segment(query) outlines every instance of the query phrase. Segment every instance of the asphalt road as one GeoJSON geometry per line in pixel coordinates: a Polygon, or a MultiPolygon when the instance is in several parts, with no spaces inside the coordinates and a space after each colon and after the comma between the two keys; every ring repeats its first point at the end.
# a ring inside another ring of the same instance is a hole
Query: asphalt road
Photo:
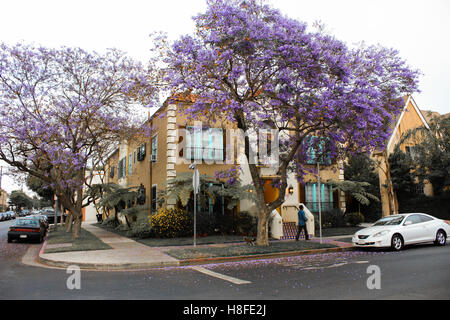
{"type": "Polygon", "coordinates": [[[212,299],[225,300],[265,300],[346,299],[450,299],[450,244],[444,247],[436,247],[432,245],[424,245],[407,248],[402,252],[364,251],[325,254],[252,261],[215,264],[193,267],[176,267],[127,272],[80,271],[80,289],[69,289],[67,285],[68,280],[73,274],[61,269],[52,269],[22,264],[23,255],[37,254],[41,245],[26,243],[7,243],[6,236],[7,228],[13,221],[0,222],[0,299],[64,299],[85,299],[92,300],[115,299],[151,299],[208,300],[212,299]],[[374,280],[373,267],[380,271],[379,283],[374,280]],[[368,284],[378,284],[379,288],[368,289],[368,284]]]}

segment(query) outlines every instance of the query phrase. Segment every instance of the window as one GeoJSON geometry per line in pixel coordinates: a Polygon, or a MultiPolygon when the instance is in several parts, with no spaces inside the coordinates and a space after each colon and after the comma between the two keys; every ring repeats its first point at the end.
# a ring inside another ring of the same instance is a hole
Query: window
{"type": "Polygon", "coordinates": [[[137,160],[139,161],[143,161],[145,159],[146,153],[146,143],[142,144],[138,149],[137,160]]]}
{"type": "Polygon", "coordinates": [[[421,215],[413,215],[409,216],[405,221],[405,224],[411,222],[411,224],[415,224],[423,222],[422,221],[422,220],[420,216],[421,215]]]}
{"type": "Polygon", "coordinates": [[[420,218],[422,222],[426,222],[431,221],[434,219],[430,217],[425,215],[420,215],[420,218]]]}
{"type": "Polygon", "coordinates": [[[417,158],[418,154],[417,148],[414,146],[406,146],[405,149],[405,153],[409,156],[410,156],[411,159],[414,160],[417,158]]]}
{"type": "Polygon", "coordinates": [[[132,156],[134,154],[130,153],[129,155],[128,168],[128,175],[131,175],[132,173],[132,163],[133,165],[132,156]]]}
{"type": "Polygon", "coordinates": [[[207,160],[222,161],[224,156],[223,135],[223,130],[220,128],[201,128],[187,127],[186,132],[186,159],[191,160],[207,160]]]}
{"type": "Polygon", "coordinates": [[[314,212],[318,212],[319,208],[319,192],[320,193],[321,212],[329,210],[333,208],[333,187],[330,185],[321,183],[319,190],[318,183],[306,183],[305,188],[305,199],[306,203],[305,204],[310,211],[314,212]]]}
{"type": "Polygon", "coordinates": [[[152,138],[151,145],[151,149],[152,161],[156,161],[157,159],[157,152],[158,140],[158,136],[156,135],[152,138]]]}
{"type": "Polygon", "coordinates": [[[155,212],[156,212],[156,201],[157,197],[156,196],[157,191],[157,187],[158,186],[154,185],[151,190],[151,209],[152,213],[155,212]]]}
{"type": "Polygon", "coordinates": [[[126,156],[119,161],[118,168],[118,179],[119,179],[126,176],[126,156]]]}
{"type": "Polygon", "coordinates": [[[413,188],[412,192],[415,194],[424,194],[424,184],[418,183],[420,184],[416,184],[413,188]]]}
{"type": "Polygon", "coordinates": [[[307,154],[307,164],[315,164],[319,161],[319,164],[331,165],[331,158],[329,150],[328,151],[329,145],[330,138],[326,137],[308,136],[305,141],[308,145],[307,154]]]}

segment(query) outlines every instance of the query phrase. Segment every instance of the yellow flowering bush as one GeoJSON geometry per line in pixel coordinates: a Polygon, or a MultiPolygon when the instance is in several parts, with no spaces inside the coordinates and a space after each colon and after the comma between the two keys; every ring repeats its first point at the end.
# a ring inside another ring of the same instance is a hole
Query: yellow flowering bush
{"type": "Polygon", "coordinates": [[[155,214],[150,217],[150,221],[153,230],[157,236],[167,238],[173,238],[177,237],[188,236],[192,234],[193,223],[192,218],[186,211],[177,208],[173,209],[162,208],[155,214]]]}

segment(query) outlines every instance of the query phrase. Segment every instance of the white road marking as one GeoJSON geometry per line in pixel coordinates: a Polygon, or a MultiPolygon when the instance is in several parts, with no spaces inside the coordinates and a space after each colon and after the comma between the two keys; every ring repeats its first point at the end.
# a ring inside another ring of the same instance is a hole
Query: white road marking
{"type": "Polygon", "coordinates": [[[234,284],[248,284],[252,282],[244,280],[243,280],[228,276],[215,272],[212,271],[202,267],[194,266],[190,268],[192,269],[210,276],[218,278],[223,280],[228,281],[234,284]]]}
{"type": "Polygon", "coordinates": [[[369,261],[357,261],[353,263],[362,264],[369,263],[369,261]]]}

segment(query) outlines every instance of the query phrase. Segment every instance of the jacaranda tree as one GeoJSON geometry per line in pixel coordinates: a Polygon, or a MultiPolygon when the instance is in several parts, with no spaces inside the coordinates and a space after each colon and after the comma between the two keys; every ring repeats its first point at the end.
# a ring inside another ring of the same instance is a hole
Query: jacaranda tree
{"type": "MultiPolygon", "coordinates": [[[[261,0],[207,0],[207,11],[194,17],[196,28],[194,35],[186,35],[168,46],[166,78],[170,83],[172,92],[188,93],[195,101],[184,110],[186,114],[192,117],[214,114],[224,115],[245,132],[258,132],[259,128],[270,128],[278,131],[279,147],[279,160],[276,165],[277,185],[280,191],[277,199],[266,204],[264,198],[264,182],[256,163],[248,163],[257,195],[258,221],[257,245],[268,245],[268,219],[270,212],[281,205],[284,201],[288,170],[295,170],[300,180],[307,170],[308,150],[312,145],[316,152],[325,150],[332,159],[342,157],[351,150],[368,151],[381,146],[390,133],[389,126],[394,115],[401,111],[403,94],[415,92],[417,87],[418,72],[410,69],[398,55],[398,51],[377,46],[360,46],[352,49],[320,29],[309,31],[304,23],[287,17],[261,0]]],[[[254,147],[246,135],[245,140],[245,152],[248,161],[250,149],[254,147]]]]}
{"type": "Polygon", "coordinates": [[[68,48],[52,49],[22,44],[12,45],[0,44],[0,159],[23,172],[27,173],[40,179],[52,188],[64,207],[69,210],[74,222],[73,237],[78,237],[81,225],[82,207],[90,203],[84,200],[86,193],[83,188],[89,188],[85,175],[87,167],[96,168],[127,134],[135,133],[140,123],[133,120],[133,113],[138,104],[150,105],[155,90],[149,79],[151,72],[118,50],[109,50],[104,54],[90,52],[77,48],[68,48]]]}

